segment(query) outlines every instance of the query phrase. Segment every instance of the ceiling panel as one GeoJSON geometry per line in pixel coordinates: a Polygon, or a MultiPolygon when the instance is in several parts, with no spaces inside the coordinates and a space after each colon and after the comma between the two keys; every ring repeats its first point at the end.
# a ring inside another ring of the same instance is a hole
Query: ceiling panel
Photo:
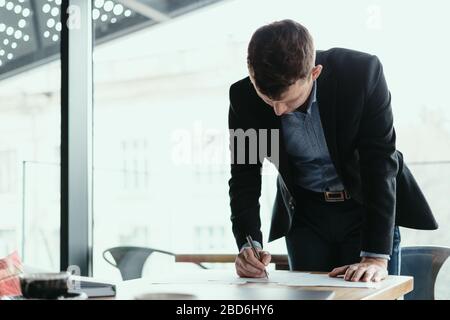
{"type": "MultiPolygon", "coordinates": [[[[62,26],[60,20],[61,15],[60,10],[62,0],[0,0],[0,80],[59,58],[60,44],[60,33],[62,26]]],[[[130,33],[171,19],[221,0],[93,0],[93,14],[96,44],[99,44],[130,33]]]]}

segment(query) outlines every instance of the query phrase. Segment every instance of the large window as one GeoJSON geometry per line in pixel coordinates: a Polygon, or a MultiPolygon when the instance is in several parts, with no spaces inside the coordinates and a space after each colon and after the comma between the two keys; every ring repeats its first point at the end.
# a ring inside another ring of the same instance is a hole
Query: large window
{"type": "MultiPolygon", "coordinates": [[[[72,211],[72,217],[83,215],[83,235],[92,234],[94,275],[104,278],[119,279],[119,273],[103,259],[102,252],[111,247],[129,245],[150,247],[180,253],[236,253],[236,247],[231,228],[228,192],[229,166],[227,119],[229,102],[228,89],[232,83],[247,76],[246,51],[249,39],[257,28],[271,21],[291,18],[304,24],[313,35],[317,49],[344,47],[371,53],[380,57],[392,96],[398,147],[425,194],[440,225],[437,231],[402,230],[402,245],[435,245],[450,246],[450,217],[447,193],[450,179],[450,108],[446,93],[450,68],[449,21],[450,3],[446,0],[425,1],[389,0],[362,1],[222,0],[93,0],[91,9],[94,35],[93,184],[93,230],[88,223],[88,210],[72,211]]],[[[60,44],[66,30],[61,23],[61,0],[0,0],[0,256],[17,249],[27,264],[49,270],[59,270],[59,261],[66,248],[60,247],[60,199],[67,200],[67,192],[60,192],[61,155],[67,156],[67,141],[61,142],[61,129],[67,129],[64,120],[61,128],[61,90],[60,44]]],[[[263,178],[263,189],[260,201],[264,238],[267,242],[276,177],[269,166],[263,178]]],[[[150,270],[174,268],[172,258],[161,258],[161,264],[152,261],[150,270]]],[[[265,245],[272,253],[286,253],[284,239],[265,245]]],[[[90,90],[79,72],[79,79],[69,85],[84,89],[89,101],[90,90]]],[[[442,284],[450,281],[450,262],[441,271],[442,284]]],[[[450,294],[448,287],[437,287],[437,296],[449,298],[450,294]]],[[[87,239],[79,248],[85,261],[89,250],[87,239]]],[[[71,54],[91,56],[89,50],[77,52],[71,54]]],[[[79,70],[88,71],[91,63],[85,63],[79,70]]],[[[91,132],[86,120],[83,133],[91,132]]],[[[63,63],[69,60],[63,51],[63,63]]]]}
{"type": "MultiPolygon", "coordinates": [[[[429,201],[441,225],[440,230],[431,232],[403,230],[403,245],[428,244],[450,245],[450,239],[445,231],[450,222],[445,194],[450,176],[449,126],[445,119],[447,99],[444,94],[445,74],[450,68],[447,58],[450,48],[445,41],[449,23],[444,15],[448,8],[447,1],[435,1],[433,9],[424,3],[377,1],[373,2],[351,1],[346,3],[330,1],[224,1],[177,18],[96,47],[95,54],[95,106],[94,135],[95,139],[94,236],[94,273],[115,275],[113,270],[103,262],[100,254],[104,249],[119,245],[140,245],[180,252],[235,252],[235,245],[231,230],[227,180],[229,176],[226,136],[229,84],[246,76],[246,47],[252,33],[257,27],[277,19],[292,18],[305,24],[314,36],[317,48],[345,47],[377,54],[383,63],[391,92],[399,146],[429,201]],[[432,69],[433,61],[439,61],[439,73],[432,69]]],[[[274,176],[269,174],[263,177],[262,214],[264,234],[268,235],[271,208],[275,189],[274,176]]],[[[274,252],[286,252],[281,239],[267,247],[274,252]]]]}
{"type": "Polygon", "coordinates": [[[0,257],[17,250],[27,265],[47,270],[59,271],[60,189],[60,83],[59,40],[61,28],[59,7],[62,1],[25,0],[11,1],[0,0],[0,194],[0,257]],[[31,68],[46,63],[41,67],[31,70],[31,68]]]}
{"type": "MultiPolygon", "coordinates": [[[[226,197],[228,173],[227,128],[227,73],[221,74],[227,67],[219,65],[230,52],[228,46],[204,33],[204,20],[213,12],[221,10],[221,4],[199,8],[203,1],[149,1],[151,7],[167,17],[167,22],[158,21],[158,15],[148,15],[149,20],[159,25],[146,27],[139,31],[96,46],[94,54],[94,268],[94,274],[115,277],[119,274],[102,259],[102,250],[121,245],[146,246],[176,252],[199,252],[207,250],[218,252],[234,252],[235,243],[230,232],[228,201],[226,197]],[[186,15],[182,13],[193,9],[197,9],[186,15]]],[[[131,9],[130,19],[148,13],[124,7],[124,12],[131,9]]],[[[97,29],[103,23],[94,17],[97,29]]],[[[100,18],[105,8],[95,8],[100,10],[100,18]]]]}
{"type": "MultiPolygon", "coordinates": [[[[450,155],[447,99],[445,95],[446,75],[450,68],[448,58],[450,47],[445,40],[450,27],[445,15],[449,8],[447,1],[434,1],[432,7],[425,2],[391,1],[352,1],[344,3],[333,1],[254,1],[224,1],[186,15],[117,39],[105,45],[97,45],[95,52],[95,111],[94,134],[95,139],[94,236],[94,273],[115,275],[113,269],[103,262],[100,254],[104,249],[118,245],[140,245],[180,252],[236,252],[231,229],[227,181],[230,175],[226,158],[227,150],[226,137],[229,85],[246,76],[246,47],[253,31],[261,25],[277,19],[292,18],[305,24],[314,36],[317,48],[345,47],[372,53],[382,60],[391,94],[399,147],[425,193],[441,226],[438,232],[403,230],[403,245],[426,244],[450,245],[447,231],[450,221],[445,193],[450,179],[450,155]],[[431,66],[438,60],[439,73],[431,66]]],[[[275,186],[273,175],[263,177],[262,216],[264,234],[267,238],[275,186]]],[[[283,239],[267,246],[274,252],[285,252],[283,239]]]]}

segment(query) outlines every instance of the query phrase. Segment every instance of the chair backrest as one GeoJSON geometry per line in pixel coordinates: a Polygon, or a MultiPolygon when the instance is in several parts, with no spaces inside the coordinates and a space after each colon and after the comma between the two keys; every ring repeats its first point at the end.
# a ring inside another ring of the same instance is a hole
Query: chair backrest
{"type": "Polygon", "coordinates": [[[414,290],[404,297],[405,300],[434,300],[435,283],[440,269],[450,255],[450,248],[446,247],[428,246],[414,246],[410,247],[401,247],[401,275],[414,276],[414,290]]]}
{"type": "Polygon", "coordinates": [[[115,267],[119,269],[123,280],[130,280],[140,278],[142,277],[143,268],[146,261],[151,254],[155,252],[174,256],[174,254],[170,252],[151,248],[144,247],[126,246],[121,246],[108,249],[103,252],[103,258],[110,264],[115,267]],[[115,261],[110,261],[107,255],[109,253],[115,261]]]}

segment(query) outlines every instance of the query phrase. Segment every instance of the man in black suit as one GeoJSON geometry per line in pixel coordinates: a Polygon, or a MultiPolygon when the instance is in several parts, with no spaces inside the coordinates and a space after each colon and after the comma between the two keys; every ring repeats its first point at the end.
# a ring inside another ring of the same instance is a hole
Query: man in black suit
{"type": "Polygon", "coordinates": [[[332,276],[344,275],[345,280],[358,281],[381,281],[389,274],[399,274],[400,235],[398,226],[420,229],[437,229],[437,224],[423,195],[412,175],[404,163],[402,154],[396,150],[390,94],[385,80],[381,63],[376,56],[347,49],[336,48],[326,51],[315,51],[312,39],[307,29],[293,20],[284,20],[261,27],[254,33],[248,47],[248,67],[250,76],[233,84],[230,89],[229,130],[232,159],[229,187],[232,228],[240,252],[235,261],[237,275],[249,277],[263,277],[265,267],[270,261],[271,255],[262,249],[262,240],[259,199],[261,192],[261,170],[264,159],[271,161],[278,169],[277,193],[274,206],[269,241],[285,236],[291,270],[326,271],[332,276]],[[247,235],[251,236],[261,256],[261,261],[255,257],[246,240],[247,235]]]}

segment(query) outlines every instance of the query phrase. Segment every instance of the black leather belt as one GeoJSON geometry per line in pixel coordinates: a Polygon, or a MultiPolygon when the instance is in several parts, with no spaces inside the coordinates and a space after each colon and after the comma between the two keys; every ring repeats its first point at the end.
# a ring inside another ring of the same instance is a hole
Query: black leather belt
{"type": "Polygon", "coordinates": [[[331,191],[323,192],[325,201],[328,202],[341,202],[347,200],[351,198],[347,191],[345,190],[343,191],[331,191]]]}
{"type": "Polygon", "coordinates": [[[317,192],[310,190],[305,189],[298,186],[295,186],[296,195],[300,198],[313,198],[319,201],[328,202],[343,202],[347,200],[350,200],[351,198],[350,194],[345,190],[339,191],[333,191],[317,192]]]}

